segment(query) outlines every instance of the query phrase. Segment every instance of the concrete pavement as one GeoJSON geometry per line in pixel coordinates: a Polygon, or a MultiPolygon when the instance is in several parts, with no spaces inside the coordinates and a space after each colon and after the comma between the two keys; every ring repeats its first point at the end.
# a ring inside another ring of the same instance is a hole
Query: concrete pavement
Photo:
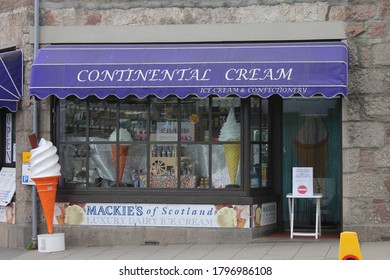
{"type": "MultiPolygon", "coordinates": [[[[189,244],[167,245],[122,245],[91,247],[66,247],[64,251],[47,253],[41,252],[37,250],[26,250],[7,248],[0,248],[0,259],[3,260],[337,260],[339,249],[339,239],[333,239],[296,238],[292,239],[286,238],[276,240],[260,239],[248,244],[189,244]]],[[[383,242],[359,242],[363,260],[390,260],[390,241],[383,242]]]]}

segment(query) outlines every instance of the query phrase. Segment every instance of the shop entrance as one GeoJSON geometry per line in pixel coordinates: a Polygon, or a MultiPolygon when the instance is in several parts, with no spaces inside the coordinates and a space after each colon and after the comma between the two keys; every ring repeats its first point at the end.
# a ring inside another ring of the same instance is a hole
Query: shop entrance
{"type": "MultiPolygon", "coordinates": [[[[341,218],[341,174],[342,170],[341,161],[341,107],[339,98],[331,99],[318,98],[314,99],[293,98],[283,101],[283,153],[282,157],[283,173],[283,188],[282,192],[283,204],[283,215],[284,229],[289,230],[289,223],[288,208],[286,194],[292,192],[292,167],[313,167],[313,184],[314,192],[323,194],[323,198],[321,202],[321,217],[323,230],[335,231],[340,230],[341,218]]],[[[297,200],[295,215],[295,225],[304,229],[313,227],[315,222],[315,201],[309,199],[297,200]]]]}

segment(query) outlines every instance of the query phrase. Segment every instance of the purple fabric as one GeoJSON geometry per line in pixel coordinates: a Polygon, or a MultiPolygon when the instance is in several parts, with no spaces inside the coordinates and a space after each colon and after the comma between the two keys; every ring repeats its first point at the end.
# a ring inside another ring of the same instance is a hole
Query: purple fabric
{"type": "Polygon", "coordinates": [[[22,96],[23,80],[23,56],[20,50],[19,50],[0,53],[0,108],[8,108],[11,112],[16,112],[17,108],[17,104],[22,96]]]}
{"type": "Polygon", "coordinates": [[[172,94],[184,99],[187,95],[195,95],[202,98],[212,95],[223,97],[230,95],[236,95],[244,98],[254,94],[266,98],[276,93],[284,98],[297,94],[307,98],[320,93],[326,98],[331,98],[337,95],[347,96],[348,51],[346,45],[340,42],[322,42],[320,43],[286,43],[270,44],[266,43],[222,44],[110,45],[77,45],[49,46],[39,50],[32,67],[30,86],[30,94],[42,99],[50,95],[54,95],[61,99],[73,94],[82,99],[93,94],[102,99],[112,94],[122,99],[131,94],[141,98],[152,95],[162,98],[172,94]]]}

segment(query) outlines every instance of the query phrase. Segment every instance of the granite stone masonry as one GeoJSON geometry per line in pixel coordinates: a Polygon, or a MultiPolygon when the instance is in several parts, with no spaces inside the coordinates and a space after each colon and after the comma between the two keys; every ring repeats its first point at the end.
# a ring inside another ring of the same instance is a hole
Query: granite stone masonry
{"type": "MultiPolygon", "coordinates": [[[[232,1],[222,0],[213,1],[199,0],[183,1],[101,0],[41,0],[40,5],[40,26],[114,26],[204,24],[288,23],[323,22],[343,22],[345,26],[346,42],[350,49],[348,100],[342,100],[342,149],[343,163],[341,192],[342,196],[342,230],[356,231],[361,241],[390,240],[390,76],[390,0],[333,1],[285,0],[236,0],[232,1]]],[[[21,156],[23,151],[29,150],[28,138],[32,125],[32,102],[28,94],[29,79],[33,57],[33,46],[31,41],[34,18],[34,1],[2,0],[0,6],[0,49],[15,47],[23,50],[25,67],[24,80],[24,95],[17,114],[16,147],[17,188],[16,199],[17,208],[15,225],[0,223],[0,247],[26,247],[30,241],[31,229],[31,188],[20,184],[21,170],[21,156]]],[[[100,232],[92,229],[72,228],[69,232],[69,245],[77,245],[84,234],[89,233],[88,245],[98,245],[104,243],[129,242],[128,231],[112,229],[105,229],[100,232]]],[[[133,242],[142,242],[143,238],[155,238],[160,235],[167,240],[171,238],[184,242],[194,232],[163,230],[158,231],[133,229],[134,238],[133,242]]],[[[52,104],[49,99],[41,103],[40,120],[40,135],[50,138],[52,126],[50,113],[52,104]]],[[[212,238],[218,239],[216,235],[211,234],[212,238]]],[[[41,212],[38,220],[43,220],[41,212]]],[[[205,241],[199,236],[199,242],[205,241]]],[[[236,240],[241,237],[237,233],[236,240]]]]}

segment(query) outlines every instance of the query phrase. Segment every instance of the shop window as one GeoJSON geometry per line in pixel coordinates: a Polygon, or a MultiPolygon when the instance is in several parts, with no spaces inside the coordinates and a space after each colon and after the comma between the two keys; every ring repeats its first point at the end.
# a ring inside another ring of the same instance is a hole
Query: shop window
{"type": "Polygon", "coordinates": [[[252,189],[263,188],[270,187],[269,174],[269,161],[270,155],[269,128],[268,99],[261,99],[257,97],[251,97],[251,109],[250,113],[251,129],[250,140],[251,138],[251,164],[250,185],[252,189]]]}
{"type": "Polygon", "coordinates": [[[242,99],[238,97],[211,97],[203,99],[192,97],[181,99],[172,96],[161,100],[154,97],[143,99],[131,97],[121,100],[114,98],[108,98],[101,100],[92,97],[82,100],[73,97],[59,101],[59,117],[58,136],[60,157],[64,182],[63,187],[101,188],[120,187],[146,189],[242,189],[249,177],[242,172],[244,139],[249,140],[243,133],[251,133],[251,188],[268,187],[268,117],[267,102],[259,98],[242,99]],[[243,121],[244,106],[251,106],[251,119],[250,131],[244,132],[243,121]]]}

